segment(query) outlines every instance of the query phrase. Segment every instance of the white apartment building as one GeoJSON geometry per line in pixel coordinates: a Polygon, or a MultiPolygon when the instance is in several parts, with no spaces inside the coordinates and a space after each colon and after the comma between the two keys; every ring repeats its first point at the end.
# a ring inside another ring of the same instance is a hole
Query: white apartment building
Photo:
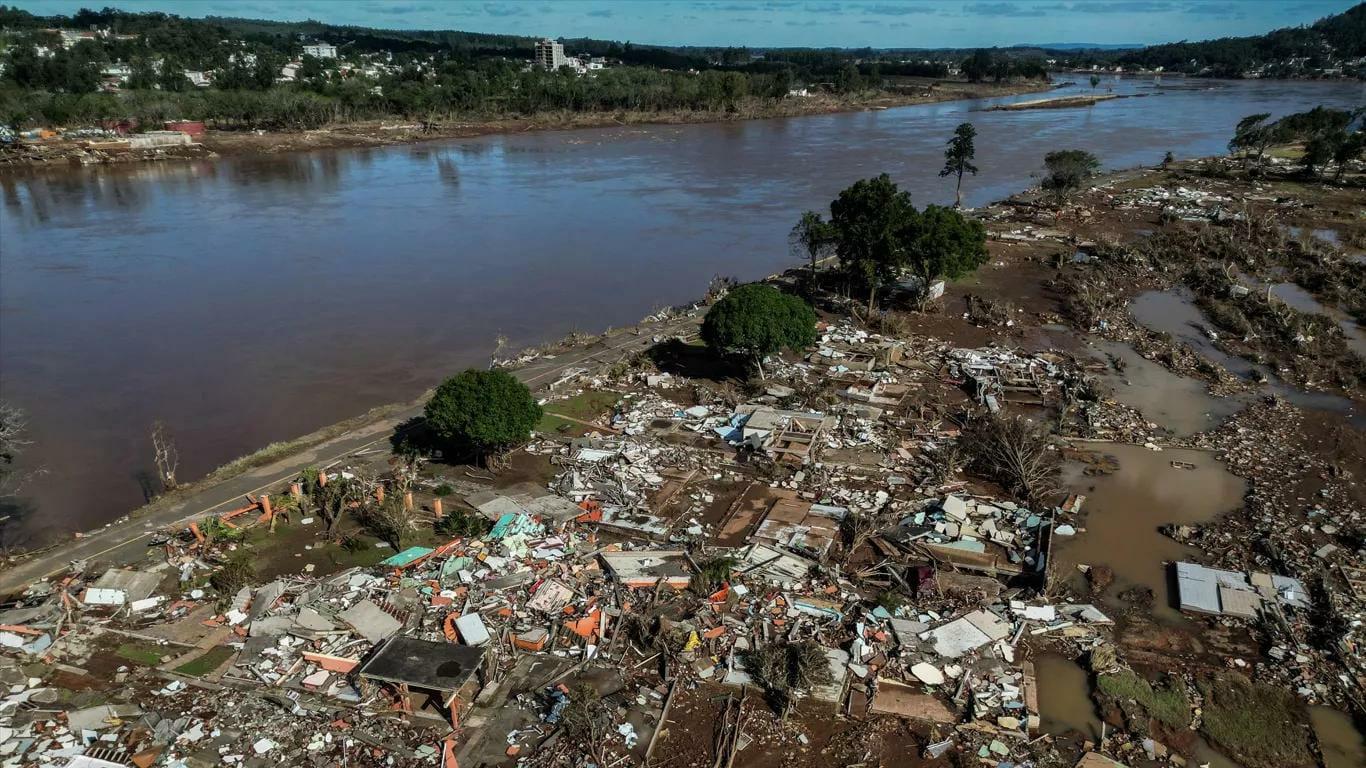
{"type": "Polygon", "coordinates": [[[323,43],[317,43],[303,46],[303,54],[321,59],[333,59],[337,58],[337,49],[334,45],[323,43]]]}
{"type": "Polygon", "coordinates": [[[554,40],[547,38],[537,42],[535,48],[535,64],[549,70],[556,70],[569,63],[562,44],[554,40]]]}

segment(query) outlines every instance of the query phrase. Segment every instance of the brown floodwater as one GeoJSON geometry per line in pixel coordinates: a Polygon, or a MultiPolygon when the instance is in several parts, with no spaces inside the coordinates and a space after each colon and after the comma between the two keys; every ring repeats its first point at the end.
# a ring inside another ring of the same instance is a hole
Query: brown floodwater
{"type": "Polygon", "coordinates": [[[1071,537],[1054,537],[1059,570],[1053,572],[1056,578],[1072,578],[1078,564],[1110,566],[1116,580],[1106,599],[1115,606],[1118,593],[1133,587],[1146,587],[1154,593],[1153,616],[1178,621],[1181,613],[1170,605],[1167,563],[1194,557],[1198,552],[1162,534],[1158,528],[1167,523],[1186,524],[1204,523],[1241,507],[1247,484],[1232,473],[1211,453],[1195,450],[1173,449],[1154,451],[1140,446],[1112,443],[1100,443],[1082,446],[1097,453],[1115,457],[1120,469],[1108,475],[1087,476],[1082,465],[1071,462],[1064,467],[1064,481],[1070,490],[1087,495],[1081,532],[1071,537]],[[1194,465],[1194,469],[1172,467],[1173,461],[1194,465]]]}
{"type": "Polygon", "coordinates": [[[1358,730],[1351,717],[1345,713],[1325,706],[1310,707],[1310,716],[1323,758],[1323,768],[1361,768],[1366,765],[1366,737],[1358,730]]]}
{"type": "Polygon", "coordinates": [[[1206,330],[1213,327],[1185,288],[1168,291],[1148,291],[1136,296],[1131,303],[1130,311],[1136,321],[1149,329],[1168,334],[1178,341],[1183,342],[1205,359],[1222,367],[1234,375],[1249,381],[1262,381],[1264,391],[1282,398],[1302,408],[1343,414],[1352,424],[1366,429],[1366,408],[1348,398],[1324,392],[1302,390],[1280,379],[1270,368],[1224,351],[1207,335],[1206,330]]]}
{"type": "Polygon", "coordinates": [[[1123,365],[1123,372],[1111,369],[1100,377],[1112,388],[1115,400],[1138,410],[1149,420],[1179,436],[1188,436],[1214,428],[1248,404],[1244,398],[1211,395],[1203,382],[1177,374],[1158,363],[1144,358],[1131,346],[1125,343],[1092,338],[1089,346],[1095,356],[1107,361],[1112,357],[1123,365]]]}
{"type": "Polygon", "coordinates": [[[1041,729],[1046,733],[1061,735],[1074,730],[1090,740],[1098,740],[1101,735],[1101,722],[1092,699],[1089,674],[1075,661],[1059,654],[1047,653],[1033,659],[1037,685],[1041,729]]]}
{"type": "MultiPolygon", "coordinates": [[[[1067,110],[976,111],[1003,100],[964,101],[868,112],[710,125],[648,126],[495,136],[405,146],[0,175],[0,397],[29,411],[32,443],[24,463],[46,471],[26,488],[25,509],[0,530],[4,543],[32,544],[52,535],[105,523],[141,503],[151,458],[149,426],[160,418],[178,438],[184,480],[275,440],[288,439],[386,402],[411,398],[462,366],[484,364],[500,332],[515,346],[632,323],[654,309],[695,299],[715,274],[755,279],[794,263],[786,235],[802,210],[823,209],[838,191],[857,179],[887,172],[922,204],[953,200],[953,183],[937,175],[945,142],[957,124],[970,120],[976,125],[979,174],[964,181],[966,200],[976,206],[1033,184],[1045,153],[1065,146],[1091,150],[1111,169],[1158,162],[1167,150],[1182,158],[1220,153],[1241,116],[1362,103],[1362,84],[1199,81],[1193,88],[1163,89],[1146,80],[1121,80],[1115,92],[1153,94],[1067,110]]],[[[1075,84],[1058,95],[1086,92],[1075,84]]]]}

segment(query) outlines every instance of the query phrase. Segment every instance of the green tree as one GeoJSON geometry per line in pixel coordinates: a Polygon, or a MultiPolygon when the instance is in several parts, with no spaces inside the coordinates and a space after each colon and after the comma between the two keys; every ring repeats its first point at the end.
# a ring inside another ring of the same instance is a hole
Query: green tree
{"type": "Polygon", "coordinates": [[[439,386],[424,410],[427,423],[437,437],[456,447],[471,450],[482,458],[520,444],[526,440],[542,415],[542,410],[525,384],[506,371],[470,369],[448,379],[439,386]]]}
{"type": "Polygon", "coordinates": [[[144,56],[139,56],[132,59],[130,66],[130,73],[127,85],[129,89],[142,90],[151,90],[157,85],[157,74],[150,60],[144,56]]]}
{"type": "Polygon", "coordinates": [[[901,234],[907,268],[921,280],[921,285],[926,288],[937,278],[957,279],[971,272],[986,262],[987,258],[985,226],[981,221],[964,216],[961,212],[944,206],[928,205],[901,234]]]}
{"type": "Polygon", "coordinates": [[[917,213],[907,192],[901,191],[886,173],[873,178],[861,180],[842,191],[831,204],[830,224],[841,265],[847,274],[868,289],[868,306],[870,313],[875,306],[877,290],[883,285],[899,280],[905,263],[902,236],[914,222],[917,213]]]}
{"type": "Polygon", "coordinates": [[[995,71],[995,60],[991,51],[984,49],[978,49],[967,59],[962,63],[961,68],[962,73],[971,82],[980,82],[995,71]]]}
{"type": "Polygon", "coordinates": [[[734,289],[709,309],[702,324],[701,335],[706,344],[719,354],[738,353],[752,359],[757,366],[761,379],[765,376],[762,364],[763,358],[784,349],[797,350],[813,344],[816,339],[816,314],[808,304],[798,297],[785,294],[772,286],[764,284],[747,284],[734,289]]]}
{"type": "Polygon", "coordinates": [[[311,79],[319,77],[323,75],[325,70],[322,60],[317,57],[310,55],[304,55],[301,60],[301,65],[297,76],[303,79],[311,79]]]}
{"type": "Polygon", "coordinates": [[[1089,79],[1090,84],[1093,90],[1099,85],[1101,79],[1098,75],[1092,74],[1089,79]]]}
{"type": "Polygon", "coordinates": [[[1051,152],[1046,155],[1044,162],[1047,175],[1042,184],[1043,188],[1049,191],[1059,200],[1080,189],[1083,184],[1096,175],[1100,167],[1098,159],[1090,153],[1083,150],[1070,149],[1051,152]]]}
{"type": "Polygon", "coordinates": [[[1347,163],[1353,160],[1362,158],[1366,153],[1366,130],[1357,130],[1348,135],[1339,143],[1335,146],[1332,159],[1337,164],[1334,179],[1340,181],[1345,171],[1347,163]]]}
{"type": "Polygon", "coordinates": [[[812,274],[815,275],[818,269],[819,261],[829,256],[834,247],[832,227],[816,211],[808,211],[803,213],[791,231],[789,241],[794,251],[804,251],[811,263],[812,274]]]}
{"type": "Polygon", "coordinates": [[[178,61],[168,58],[163,60],[158,78],[158,83],[162,91],[179,92],[188,90],[191,85],[178,61]]]}
{"type": "Polygon", "coordinates": [[[940,177],[956,175],[956,200],[955,207],[962,208],[961,182],[965,172],[975,175],[979,169],[971,162],[975,157],[974,141],[976,133],[974,126],[968,121],[957,126],[954,135],[949,141],[945,151],[945,164],[939,173],[940,177]]]}
{"type": "Polygon", "coordinates": [[[1267,124],[1270,113],[1259,113],[1243,117],[1235,128],[1234,135],[1228,145],[1230,152],[1253,153],[1258,168],[1262,167],[1262,160],[1266,150],[1271,144],[1276,142],[1279,132],[1275,123],[1267,124]]]}
{"type": "Polygon", "coordinates": [[[863,85],[863,79],[859,72],[858,68],[854,64],[850,63],[841,67],[836,74],[835,83],[835,87],[836,91],[842,94],[846,94],[855,92],[861,89],[863,85]]]}

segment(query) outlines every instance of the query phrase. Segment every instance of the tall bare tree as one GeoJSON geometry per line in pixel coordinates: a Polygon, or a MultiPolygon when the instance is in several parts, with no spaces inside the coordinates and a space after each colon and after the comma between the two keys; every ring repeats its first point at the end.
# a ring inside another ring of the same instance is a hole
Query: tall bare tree
{"type": "Polygon", "coordinates": [[[164,491],[174,490],[177,486],[176,473],[179,460],[178,450],[174,437],[169,431],[164,422],[156,419],[153,423],[151,430],[151,438],[154,450],[154,461],[160,481],[164,491]]]}
{"type": "Polygon", "coordinates": [[[1057,452],[1051,449],[1051,436],[1048,425],[1017,415],[983,417],[973,421],[963,433],[962,440],[974,466],[983,474],[999,483],[1020,498],[1032,503],[1039,503],[1058,489],[1060,463],[1057,452]]]}

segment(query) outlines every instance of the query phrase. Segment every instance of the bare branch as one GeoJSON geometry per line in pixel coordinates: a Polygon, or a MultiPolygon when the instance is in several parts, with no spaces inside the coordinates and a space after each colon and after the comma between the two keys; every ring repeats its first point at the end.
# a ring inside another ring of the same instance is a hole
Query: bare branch
{"type": "Polygon", "coordinates": [[[165,491],[173,490],[177,487],[176,472],[179,460],[178,450],[175,440],[162,420],[155,420],[152,426],[151,437],[154,450],[154,461],[159,478],[165,491]]]}

